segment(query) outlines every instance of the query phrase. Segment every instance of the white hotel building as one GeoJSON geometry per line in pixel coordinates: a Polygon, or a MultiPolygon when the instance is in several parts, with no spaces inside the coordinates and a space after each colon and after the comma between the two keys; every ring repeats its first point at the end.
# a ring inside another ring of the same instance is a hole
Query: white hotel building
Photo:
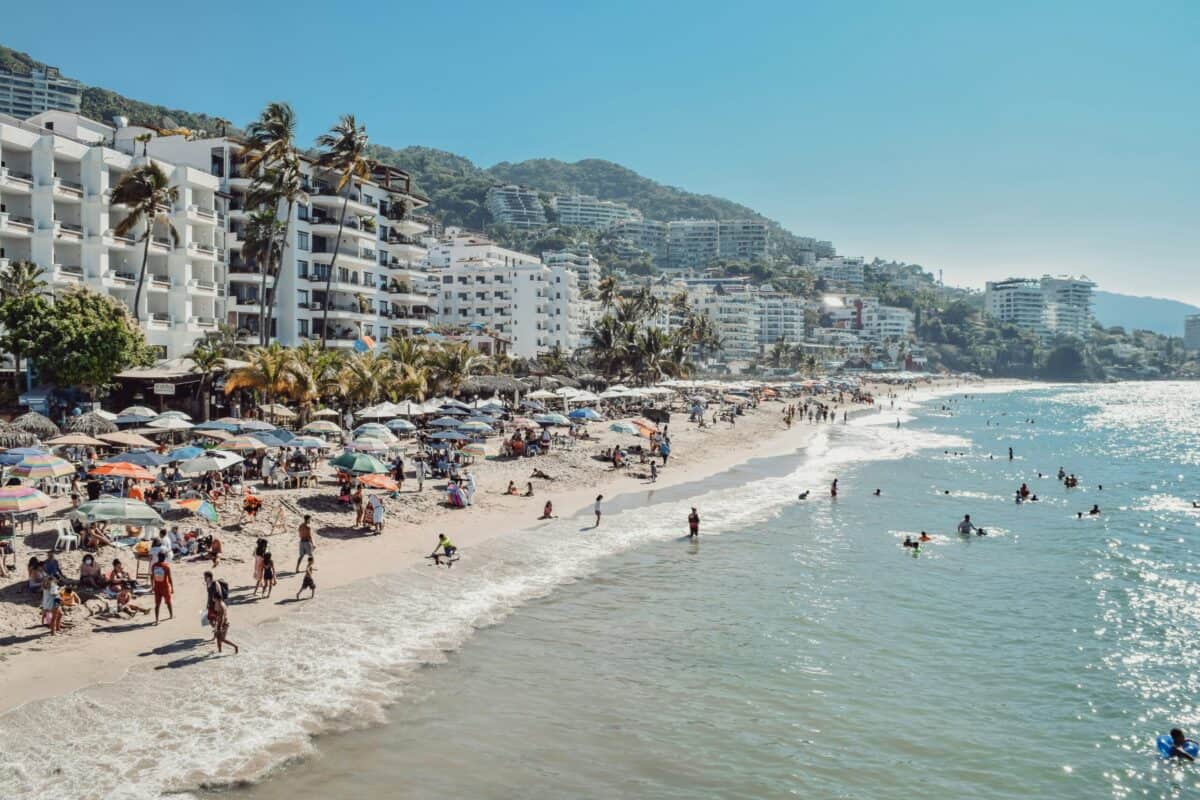
{"type": "Polygon", "coordinates": [[[566,265],[548,266],[533,256],[499,246],[484,237],[449,229],[446,237],[430,247],[427,263],[439,282],[439,323],[454,326],[466,326],[489,332],[507,341],[509,352],[518,357],[531,359],[556,347],[570,353],[582,344],[589,313],[582,302],[576,272],[566,265]]]}
{"type": "MultiPolygon", "coordinates": [[[[124,217],[123,209],[110,207],[111,191],[130,170],[146,161],[133,137],[145,131],[139,128],[113,128],[66,111],[47,111],[23,121],[0,114],[0,267],[17,260],[30,260],[43,268],[55,291],[78,285],[116,298],[132,310],[143,256],[142,227],[123,238],[112,231],[124,217]]],[[[170,238],[165,227],[156,230],[151,238],[146,276],[137,315],[146,330],[147,341],[170,358],[187,353],[197,339],[214,329],[224,313],[226,273],[222,215],[218,210],[219,180],[204,170],[164,158],[151,145],[150,154],[178,191],[178,201],[168,211],[177,238],[170,238]]]]}
{"type": "MultiPolygon", "coordinates": [[[[307,339],[320,340],[325,311],[328,307],[329,345],[350,348],[363,335],[381,341],[395,335],[410,335],[427,330],[436,314],[436,295],[422,266],[427,252],[416,238],[427,230],[426,226],[409,218],[409,212],[429,202],[413,192],[408,174],[391,167],[378,167],[370,180],[357,182],[340,194],[334,188],[337,178],[308,159],[301,160],[308,197],[293,208],[279,275],[267,278],[267,293],[275,293],[271,338],[291,347],[307,339]],[[334,264],[334,250],[343,203],[346,207],[346,222],[334,264]],[[326,285],[332,264],[334,274],[327,292],[326,285]]],[[[153,139],[150,151],[205,169],[220,185],[222,207],[228,219],[226,245],[229,255],[227,323],[242,331],[246,342],[257,342],[261,327],[259,299],[262,283],[260,266],[243,258],[240,235],[249,217],[245,196],[253,181],[242,173],[243,141],[227,137],[191,141],[179,136],[153,139]]]]}
{"type": "Polygon", "coordinates": [[[584,227],[596,230],[603,230],[616,223],[628,221],[639,221],[643,218],[641,212],[623,203],[598,199],[593,196],[578,194],[571,195],[555,195],[551,201],[551,207],[556,212],[559,224],[584,227]]]}
{"type": "Polygon", "coordinates": [[[1003,281],[987,282],[985,292],[985,310],[1000,321],[1010,323],[1022,329],[1031,331],[1044,338],[1060,335],[1086,337],[1092,325],[1092,294],[1095,284],[1086,277],[1044,275],[1041,279],[1010,278],[1003,281]]]}

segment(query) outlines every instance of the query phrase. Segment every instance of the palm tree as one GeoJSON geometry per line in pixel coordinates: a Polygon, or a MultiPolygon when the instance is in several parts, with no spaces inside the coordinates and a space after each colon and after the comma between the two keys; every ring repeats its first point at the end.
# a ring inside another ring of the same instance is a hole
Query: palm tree
{"type": "MultiPolygon", "coordinates": [[[[335,173],[337,177],[335,190],[343,195],[343,203],[338,222],[338,227],[326,281],[326,296],[328,300],[345,224],[348,204],[355,182],[369,179],[372,165],[365,155],[368,139],[365,127],[359,125],[353,115],[344,115],[329,132],[318,137],[317,144],[321,151],[318,161],[318,165],[335,173]]],[[[326,345],[330,302],[326,302],[323,309],[321,342],[322,348],[326,345]]]]}
{"type": "Polygon", "coordinates": [[[242,250],[243,258],[257,265],[260,272],[259,322],[260,326],[259,335],[260,345],[266,344],[262,331],[265,325],[268,293],[267,280],[274,257],[277,238],[287,225],[277,220],[275,208],[260,204],[250,215],[242,232],[242,250]]]}
{"type": "Polygon", "coordinates": [[[399,367],[419,368],[424,366],[428,352],[423,341],[412,337],[396,336],[388,339],[385,346],[387,357],[399,367]]]}
{"type": "MultiPolygon", "coordinates": [[[[8,304],[12,301],[20,301],[30,298],[48,297],[51,293],[45,279],[45,272],[41,267],[30,261],[19,260],[10,263],[8,267],[0,272],[0,304],[8,304]]],[[[20,363],[23,355],[33,343],[21,338],[15,326],[5,332],[4,340],[13,357],[14,371],[14,395],[19,396],[21,392],[21,374],[20,363]]]]}
{"type": "Polygon", "coordinates": [[[287,367],[290,395],[299,405],[300,423],[305,425],[312,405],[319,402],[321,398],[337,394],[340,390],[340,375],[344,362],[343,352],[336,350],[322,350],[309,340],[292,350],[292,358],[287,367]]]}
{"type": "Polygon", "coordinates": [[[202,338],[194,346],[188,357],[193,363],[191,371],[200,374],[201,378],[198,386],[198,390],[203,404],[203,421],[208,421],[210,417],[209,389],[212,377],[215,373],[224,370],[226,362],[221,350],[216,343],[202,338]]]}
{"type": "Polygon", "coordinates": [[[429,373],[427,368],[414,366],[409,364],[396,363],[393,369],[393,374],[390,386],[386,388],[386,393],[390,400],[397,402],[403,399],[408,399],[420,401],[425,398],[429,383],[429,373]]]}
{"type": "Polygon", "coordinates": [[[142,239],[144,243],[142,263],[134,299],[133,314],[135,321],[140,322],[140,301],[147,270],[149,248],[156,223],[161,222],[165,224],[173,242],[179,236],[170,221],[169,210],[178,201],[179,189],[170,185],[168,177],[155,163],[150,162],[135,168],[123,176],[114,189],[111,200],[111,206],[123,205],[128,207],[128,213],[113,231],[119,236],[126,236],[140,224],[146,224],[142,239]]]}
{"type": "Polygon", "coordinates": [[[232,326],[224,323],[218,323],[216,331],[209,334],[205,337],[204,343],[209,347],[217,351],[223,359],[241,359],[244,355],[247,348],[237,340],[245,333],[232,326]]]}
{"type": "Polygon", "coordinates": [[[607,309],[613,306],[617,293],[617,286],[615,278],[611,274],[601,278],[597,284],[597,296],[603,308],[607,309]]]}
{"type": "Polygon", "coordinates": [[[270,404],[277,396],[290,394],[290,378],[288,367],[292,359],[292,351],[282,346],[277,342],[273,342],[266,346],[255,348],[249,355],[249,365],[232,371],[225,382],[225,394],[229,395],[238,390],[248,390],[262,392],[265,403],[270,404]]]}
{"type": "Polygon", "coordinates": [[[341,372],[341,383],[343,395],[348,402],[361,406],[373,404],[383,395],[386,386],[390,385],[392,377],[389,360],[374,351],[368,351],[356,354],[347,360],[341,372]]]}
{"type": "Polygon", "coordinates": [[[445,345],[434,350],[429,354],[428,365],[431,382],[441,393],[456,394],[468,377],[484,370],[488,362],[487,358],[473,349],[466,343],[445,345]]]}

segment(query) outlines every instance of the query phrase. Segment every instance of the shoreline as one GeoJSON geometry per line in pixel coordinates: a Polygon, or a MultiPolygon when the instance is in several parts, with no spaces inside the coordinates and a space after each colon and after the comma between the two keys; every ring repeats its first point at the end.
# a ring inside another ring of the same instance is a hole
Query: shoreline
{"type": "MultiPolygon", "coordinates": [[[[790,455],[803,451],[818,431],[840,423],[802,423],[785,430],[777,415],[783,404],[767,403],[747,413],[738,424],[698,436],[693,425],[673,429],[677,454],[686,452],[677,442],[687,439],[687,457],[672,456],[673,462],[652,485],[631,475],[598,471],[592,484],[539,489],[534,498],[511,497],[483,483],[476,495],[476,505],[463,509],[441,509],[426,519],[389,524],[382,536],[317,537],[317,600],[291,601],[300,578],[291,572],[297,547],[294,526],[286,526],[273,542],[280,568],[280,582],[271,598],[231,604],[235,642],[238,632],[275,620],[298,608],[321,603],[321,592],[421,565],[439,532],[446,532],[469,558],[472,548],[542,526],[536,518],[545,499],[553,500],[560,519],[586,513],[597,492],[605,493],[605,504],[623,507],[649,499],[637,496],[704,480],[752,460],[790,455]]],[[[176,619],[156,626],[139,616],[117,634],[99,635],[94,631],[27,652],[13,652],[0,661],[0,680],[6,689],[0,701],[0,717],[31,702],[72,693],[90,686],[117,683],[136,668],[159,668],[177,655],[171,646],[178,638],[195,637],[205,600],[200,573],[209,566],[206,562],[177,569],[176,619]]],[[[897,400],[905,406],[962,390],[962,383],[942,380],[902,392],[897,400]]],[[[231,562],[216,570],[237,596],[250,591],[251,563],[231,562]]],[[[838,407],[858,417],[876,412],[875,407],[838,407]]],[[[29,639],[37,644],[50,637],[35,633],[29,639]]],[[[215,649],[210,642],[199,647],[215,649]]]]}

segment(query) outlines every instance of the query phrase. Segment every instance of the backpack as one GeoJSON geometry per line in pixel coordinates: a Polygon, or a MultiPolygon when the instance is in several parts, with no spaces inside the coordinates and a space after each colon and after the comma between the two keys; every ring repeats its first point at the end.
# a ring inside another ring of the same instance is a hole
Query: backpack
{"type": "Polygon", "coordinates": [[[216,581],[222,600],[225,601],[229,599],[230,593],[229,587],[227,583],[224,579],[218,579],[216,581]]]}

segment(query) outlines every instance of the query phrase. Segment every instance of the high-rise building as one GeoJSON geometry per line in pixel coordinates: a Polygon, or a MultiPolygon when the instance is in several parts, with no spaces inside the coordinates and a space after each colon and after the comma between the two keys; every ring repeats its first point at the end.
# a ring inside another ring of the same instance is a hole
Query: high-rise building
{"type": "Polygon", "coordinates": [[[1184,324],[1184,347],[1190,350],[1200,350],[1200,314],[1193,314],[1185,316],[1184,324]]]}
{"type": "Polygon", "coordinates": [[[519,228],[535,228],[545,226],[547,222],[543,205],[536,191],[516,185],[492,186],[488,191],[485,200],[485,205],[495,222],[519,228]]]}
{"type": "Polygon", "coordinates": [[[148,343],[170,358],[188,353],[197,339],[214,330],[225,309],[226,253],[222,218],[218,210],[220,181],[206,171],[165,157],[151,149],[149,159],[133,138],[145,129],[116,129],[67,111],[45,111],[25,121],[0,114],[0,266],[23,259],[42,267],[54,291],[78,285],[115,298],[133,311],[145,331],[148,343]],[[162,169],[179,196],[167,211],[169,225],[158,223],[150,233],[148,252],[144,248],[145,223],[121,237],[113,231],[125,217],[125,208],[111,206],[112,192],[123,176],[151,160],[162,169]],[[140,298],[135,305],[144,253],[148,253],[140,298]]]}
{"type": "Polygon", "coordinates": [[[719,222],[719,258],[733,260],[753,261],[762,258],[766,255],[768,246],[768,229],[766,221],[750,220],[733,220],[719,222]]]}
{"type": "Polygon", "coordinates": [[[1033,332],[1044,338],[1062,335],[1082,338],[1087,336],[1093,323],[1091,303],[1095,283],[1086,277],[1045,275],[1040,279],[1011,278],[1006,281],[987,282],[985,292],[985,310],[999,320],[1033,332]]]}
{"type": "Polygon", "coordinates": [[[819,258],[813,268],[813,272],[819,277],[828,282],[837,284],[860,291],[864,285],[864,260],[860,257],[855,258],[839,256],[830,258],[819,258]]]}
{"type": "Polygon", "coordinates": [[[551,199],[551,206],[556,211],[559,224],[590,228],[596,230],[603,230],[615,223],[642,219],[641,212],[623,203],[598,199],[593,196],[578,194],[556,195],[551,199]]]}
{"type": "Polygon", "coordinates": [[[76,113],[80,110],[82,86],[79,81],[62,76],[56,67],[34,68],[25,73],[0,67],[0,112],[23,120],[48,110],[58,110],[76,113]]]}
{"type": "Polygon", "coordinates": [[[626,242],[638,250],[646,253],[657,263],[665,263],[668,251],[667,238],[667,223],[653,220],[631,220],[613,223],[608,229],[609,233],[626,242]]]}
{"type": "Polygon", "coordinates": [[[986,283],[985,292],[985,310],[999,321],[1010,323],[1021,329],[1033,331],[1041,335],[1045,335],[1044,314],[1044,300],[1040,281],[1035,279],[1011,278],[1006,280],[986,283]]]}
{"type": "Polygon", "coordinates": [[[720,223],[716,220],[678,220],[667,223],[667,246],[669,266],[674,269],[702,268],[718,258],[720,253],[720,223]]]}
{"type": "Polygon", "coordinates": [[[559,251],[547,251],[542,253],[542,260],[548,267],[565,267],[576,273],[578,286],[581,292],[595,291],[601,275],[601,264],[588,250],[585,242],[581,247],[576,247],[559,251]]]}
{"type": "Polygon", "coordinates": [[[790,345],[803,341],[805,333],[805,306],[797,297],[781,293],[764,286],[756,294],[759,311],[759,327],[758,344],[768,346],[781,341],[790,345]]]}
{"type": "MultiPolygon", "coordinates": [[[[422,266],[427,253],[417,237],[426,231],[426,225],[411,219],[411,211],[429,202],[412,191],[409,174],[391,167],[377,166],[369,180],[356,180],[338,192],[334,175],[302,156],[301,167],[307,198],[292,208],[279,274],[265,279],[271,309],[271,338],[289,347],[307,339],[320,339],[328,318],[327,344],[336,347],[352,347],[362,336],[378,340],[426,331],[436,313],[436,290],[422,266]],[[340,245],[336,244],[342,208],[346,213],[340,245]]],[[[261,265],[243,255],[243,245],[250,212],[246,198],[253,179],[242,171],[246,143],[230,136],[191,141],[181,135],[155,138],[149,144],[151,151],[203,169],[220,183],[219,201],[229,254],[228,306],[225,321],[241,332],[246,342],[257,342],[262,326],[260,296],[263,284],[261,265]]]]}

